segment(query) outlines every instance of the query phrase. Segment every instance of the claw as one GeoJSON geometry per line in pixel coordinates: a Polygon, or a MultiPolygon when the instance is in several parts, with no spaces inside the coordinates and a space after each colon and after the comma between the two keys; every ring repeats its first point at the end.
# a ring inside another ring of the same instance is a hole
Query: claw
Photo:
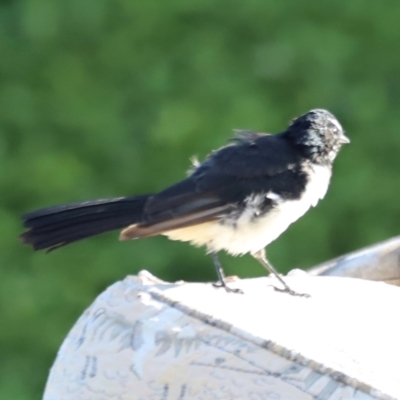
{"type": "Polygon", "coordinates": [[[295,291],[291,289],[287,286],[284,288],[279,288],[273,285],[268,285],[273,287],[275,291],[281,292],[283,293],[287,293],[293,296],[296,296],[308,298],[312,297],[310,295],[305,293],[301,293],[295,292],[295,291]]]}
{"type": "Polygon", "coordinates": [[[237,288],[231,288],[224,282],[219,281],[212,284],[215,288],[224,288],[227,293],[233,293],[244,294],[244,293],[241,289],[237,288]]]}

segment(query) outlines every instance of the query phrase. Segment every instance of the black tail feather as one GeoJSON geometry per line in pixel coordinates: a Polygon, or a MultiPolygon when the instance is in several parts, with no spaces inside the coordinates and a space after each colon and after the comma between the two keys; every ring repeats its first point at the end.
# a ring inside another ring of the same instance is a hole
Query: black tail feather
{"type": "Polygon", "coordinates": [[[33,246],[34,250],[47,249],[50,251],[73,242],[89,237],[114,230],[123,228],[129,225],[141,222],[143,214],[143,210],[149,196],[144,194],[143,196],[129,197],[82,202],[46,208],[23,215],[24,227],[30,229],[20,236],[22,242],[33,246]]]}

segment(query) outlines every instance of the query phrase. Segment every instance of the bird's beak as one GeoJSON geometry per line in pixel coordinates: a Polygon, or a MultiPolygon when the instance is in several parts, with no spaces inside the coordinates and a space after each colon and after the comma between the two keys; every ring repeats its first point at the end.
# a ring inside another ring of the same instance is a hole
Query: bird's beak
{"type": "Polygon", "coordinates": [[[339,142],[342,144],[348,144],[350,143],[350,139],[346,136],[344,134],[339,137],[339,142]]]}

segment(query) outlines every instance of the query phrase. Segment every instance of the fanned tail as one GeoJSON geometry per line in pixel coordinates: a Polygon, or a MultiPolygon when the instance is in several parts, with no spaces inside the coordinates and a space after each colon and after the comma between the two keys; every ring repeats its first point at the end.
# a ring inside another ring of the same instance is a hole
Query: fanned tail
{"type": "Polygon", "coordinates": [[[36,250],[46,249],[50,251],[79,240],[103,233],[123,228],[133,224],[138,223],[142,220],[144,207],[150,195],[144,195],[142,196],[128,197],[100,200],[88,201],[57,206],[42,209],[23,215],[24,227],[29,229],[19,237],[23,243],[30,245],[36,250]]]}

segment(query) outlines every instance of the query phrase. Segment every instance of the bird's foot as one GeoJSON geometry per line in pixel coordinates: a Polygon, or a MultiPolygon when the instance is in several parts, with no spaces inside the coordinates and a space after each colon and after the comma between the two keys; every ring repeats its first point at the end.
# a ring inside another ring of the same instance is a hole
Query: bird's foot
{"type": "Polygon", "coordinates": [[[230,288],[225,281],[219,281],[212,284],[215,288],[224,288],[227,293],[233,293],[244,294],[244,293],[241,289],[237,288],[230,288]]]}
{"type": "Polygon", "coordinates": [[[309,294],[303,293],[299,293],[289,288],[291,287],[287,286],[283,287],[285,288],[279,288],[273,285],[268,285],[273,287],[275,291],[281,292],[283,293],[287,293],[293,296],[296,296],[308,298],[311,297],[309,294]]]}

